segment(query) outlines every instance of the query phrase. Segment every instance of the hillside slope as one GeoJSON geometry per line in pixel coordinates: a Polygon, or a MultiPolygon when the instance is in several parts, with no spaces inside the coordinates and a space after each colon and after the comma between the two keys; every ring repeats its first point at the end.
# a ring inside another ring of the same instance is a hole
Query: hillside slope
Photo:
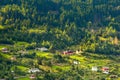
{"type": "Polygon", "coordinates": [[[119,41],[120,37],[119,33],[120,29],[120,5],[120,1],[118,0],[110,0],[106,1],[100,0],[52,0],[28,0],[30,1],[22,0],[1,0],[0,3],[0,43],[10,44],[14,44],[18,41],[23,41],[31,43],[36,43],[36,46],[44,46],[49,48],[50,49],[67,49],[71,48],[75,49],[75,47],[80,48],[85,51],[91,52],[102,53],[113,54],[117,54],[120,52],[119,49],[119,41]]]}

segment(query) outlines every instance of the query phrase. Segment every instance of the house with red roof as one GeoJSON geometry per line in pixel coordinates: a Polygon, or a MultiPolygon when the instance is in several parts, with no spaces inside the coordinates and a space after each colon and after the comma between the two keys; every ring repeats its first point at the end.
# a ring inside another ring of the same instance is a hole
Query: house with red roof
{"type": "Polygon", "coordinates": [[[102,69],[103,73],[108,74],[109,74],[109,67],[103,67],[102,69]]]}
{"type": "Polygon", "coordinates": [[[30,77],[30,79],[35,79],[37,77],[33,74],[31,74],[30,77]]]}
{"type": "Polygon", "coordinates": [[[74,54],[74,51],[69,50],[67,51],[63,51],[62,54],[66,55],[70,55],[74,54]]]}

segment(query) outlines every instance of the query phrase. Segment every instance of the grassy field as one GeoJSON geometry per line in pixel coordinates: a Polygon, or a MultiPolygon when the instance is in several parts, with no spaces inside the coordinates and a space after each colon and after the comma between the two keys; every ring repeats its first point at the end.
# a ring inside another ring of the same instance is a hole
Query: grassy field
{"type": "Polygon", "coordinates": [[[23,72],[28,72],[26,71],[30,68],[23,66],[17,66],[17,68],[21,70],[23,72]]]}
{"type": "Polygon", "coordinates": [[[17,79],[18,80],[30,80],[30,78],[26,77],[17,79]]]}
{"type": "Polygon", "coordinates": [[[2,48],[6,48],[11,46],[10,45],[0,44],[0,51],[2,48]]]}
{"type": "Polygon", "coordinates": [[[1,25],[0,24],[0,29],[4,29],[5,28],[1,25]]]}
{"type": "Polygon", "coordinates": [[[13,56],[12,55],[5,53],[1,53],[1,54],[4,58],[9,59],[13,56]]]}
{"type": "Polygon", "coordinates": [[[57,65],[53,65],[52,68],[54,70],[59,70],[66,71],[70,70],[71,67],[68,65],[62,65],[64,66],[57,65]]]}
{"type": "Polygon", "coordinates": [[[41,57],[52,58],[53,56],[53,54],[49,52],[44,52],[36,51],[37,55],[37,56],[41,57]]]}
{"type": "Polygon", "coordinates": [[[20,45],[28,45],[30,43],[24,42],[17,42],[14,44],[15,46],[20,45]]]}

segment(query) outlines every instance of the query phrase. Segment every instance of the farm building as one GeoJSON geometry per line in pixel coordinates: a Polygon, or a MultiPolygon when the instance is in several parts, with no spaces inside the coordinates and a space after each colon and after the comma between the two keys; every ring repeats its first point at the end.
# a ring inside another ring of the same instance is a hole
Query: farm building
{"type": "Polygon", "coordinates": [[[92,71],[98,71],[98,70],[97,66],[93,66],[92,69],[92,71]]]}
{"type": "Polygon", "coordinates": [[[102,69],[103,73],[108,74],[109,74],[109,67],[103,67],[102,69]]]}
{"type": "Polygon", "coordinates": [[[42,48],[35,48],[36,51],[42,51],[43,52],[48,51],[48,49],[44,47],[40,47],[42,48]]]}
{"type": "Polygon", "coordinates": [[[34,73],[39,72],[41,71],[37,68],[32,68],[27,71],[30,73],[34,73]]]}

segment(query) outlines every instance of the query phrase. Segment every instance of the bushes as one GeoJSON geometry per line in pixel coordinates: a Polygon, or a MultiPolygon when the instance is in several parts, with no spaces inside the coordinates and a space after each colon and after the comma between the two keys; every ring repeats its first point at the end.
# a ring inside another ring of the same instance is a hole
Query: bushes
{"type": "Polygon", "coordinates": [[[24,57],[29,58],[33,58],[31,59],[35,58],[36,54],[34,51],[33,53],[25,54],[24,53],[24,57]]]}
{"type": "Polygon", "coordinates": [[[14,44],[14,41],[7,39],[0,39],[0,44],[14,44]]]}

